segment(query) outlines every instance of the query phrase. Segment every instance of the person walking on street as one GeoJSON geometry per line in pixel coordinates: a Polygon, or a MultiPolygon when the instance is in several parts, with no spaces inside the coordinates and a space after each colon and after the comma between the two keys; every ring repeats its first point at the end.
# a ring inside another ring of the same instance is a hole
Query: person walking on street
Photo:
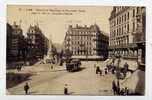
{"type": "Polygon", "coordinates": [[[113,79],[112,83],[112,87],[113,93],[115,96],[117,93],[117,87],[115,81],[113,79]]]}
{"type": "Polygon", "coordinates": [[[18,63],[16,66],[17,71],[19,72],[20,71],[20,67],[18,63]]]}
{"type": "Polygon", "coordinates": [[[120,91],[120,95],[123,96],[121,95],[125,95],[125,89],[123,87],[120,91]]]}
{"type": "Polygon", "coordinates": [[[116,69],[112,68],[112,74],[115,74],[115,70],[116,69]]]}
{"type": "Polygon", "coordinates": [[[108,72],[107,71],[107,68],[105,68],[105,76],[108,72]]]}
{"type": "Polygon", "coordinates": [[[120,86],[118,78],[117,81],[117,95],[120,95],[120,86]]]}
{"type": "Polygon", "coordinates": [[[49,68],[49,70],[53,70],[53,63],[51,61],[49,68]]]}
{"type": "Polygon", "coordinates": [[[124,65],[125,70],[128,71],[129,64],[128,66],[127,61],[124,65]]]}
{"type": "Polygon", "coordinates": [[[98,65],[96,68],[96,73],[97,75],[99,71],[100,73],[100,69],[98,65]]]}
{"type": "Polygon", "coordinates": [[[102,76],[102,70],[100,69],[99,68],[100,76],[102,76]]]}
{"type": "Polygon", "coordinates": [[[53,69],[53,65],[51,63],[51,69],[53,69]]]}
{"type": "Polygon", "coordinates": [[[23,65],[21,63],[19,66],[19,70],[21,71],[23,65]]]}
{"type": "Polygon", "coordinates": [[[125,87],[125,95],[128,95],[129,93],[128,89],[129,88],[125,87]]]}
{"type": "Polygon", "coordinates": [[[64,90],[64,94],[67,95],[68,95],[68,91],[67,84],[65,84],[64,90]]]}
{"type": "Polygon", "coordinates": [[[27,82],[24,87],[25,94],[27,95],[28,94],[29,86],[27,82]]]}
{"type": "Polygon", "coordinates": [[[128,66],[127,61],[124,65],[124,69],[123,73],[124,75],[124,79],[126,76],[126,72],[127,74],[129,65],[128,66]]]}

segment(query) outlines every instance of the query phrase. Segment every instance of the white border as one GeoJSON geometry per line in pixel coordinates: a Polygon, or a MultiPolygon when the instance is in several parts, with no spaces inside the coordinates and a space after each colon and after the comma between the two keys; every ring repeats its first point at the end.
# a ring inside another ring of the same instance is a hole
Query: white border
{"type": "Polygon", "coordinates": [[[0,99],[2,100],[6,100],[12,99],[19,100],[25,98],[23,99],[27,99],[34,100],[32,99],[43,100],[58,99],[75,100],[79,99],[96,100],[112,100],[117,100],[121,99],[126,100],[137,100],[135,99],[142,100],[152,100],[152,77],[151,78],[152,74],[152,63],[150,62],[152,58],[152,27],[151,23],[152,13],[152,2],[149,0],[0,0],[0,59],[0,99]],[[9,4],[16,4],[21,5],[19,4],[26,5],[88,5],[115,6],[121,5],[128,6],[146,6],[146,12],[147,16],[146,17],[146,40],[146,95],[144,96],[127,96],[123,97],[117,96],[77,96],[48,96],[44,95],[40,96],[8,96],[5,94],[6,80],[5,81],[6,75],[5,76],[6,71],[5,68],[6,50],[6,5],[9,4]]]}

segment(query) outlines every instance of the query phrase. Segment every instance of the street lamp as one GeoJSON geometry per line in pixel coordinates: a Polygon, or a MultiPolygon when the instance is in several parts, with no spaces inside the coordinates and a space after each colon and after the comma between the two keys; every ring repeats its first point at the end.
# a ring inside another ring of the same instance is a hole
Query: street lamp
{"type": "Polygon", "coordinates": [[[119,52],[117,56],[118,60],[118,63],[116,72],[117,82],[118,93],[119,93],[120,87],[119,83],[121,82],[119,82],[120,74],[120,64],[121,60],[120,59],[121,57],[119,52]]]}

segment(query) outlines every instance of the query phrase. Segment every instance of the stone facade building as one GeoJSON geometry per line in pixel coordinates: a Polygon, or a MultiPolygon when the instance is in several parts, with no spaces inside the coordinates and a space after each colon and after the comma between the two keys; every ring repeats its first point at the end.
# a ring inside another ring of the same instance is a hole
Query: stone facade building
{"type": "Polygon", "coordinates": [[[33,26],[30,26],[27,33],[27,37],[26,38],[23,34],[23,31],[20,25],[17,25],[15,21],[13,25],[9,25],[11,24],[7,23],[7,65],[8,63],[25,62],[23,63],[30,61],[38,61],[36,60],[41,59],[46,55],[47,55],[49,44],[48,45],[49,40],[45,37],[40,29],[37,25],[33,26]]]}
{"type": "Polygon", "coordinates": [[[48,49],[48,44],[49,40],[45,37],[38,25],[31,26],[30,24],[30,26],[27,33],[27,37],[28,51],[28,58],[31,59],[41,59],[45,56],[43,55],[47,55],[48,49]]]}
{"type": "Polygon", "coordinates": [[[108,36],[106,36],[104,32],[103,32],[99,29],[98,25],[94,24],[96,25],[86,26],[88,25],[83,26],[77,25],[74,27],[71,25],[69,25],[69,27],[66,33],[65,39],[64,41],[65,49],[70,51],[71,53],[72,51],[72,58],[77,58],[86,60],[97,60],[106,59],[108,55],[108,49],[107,51],[108,45],[108,36]]]}
{"type": "Polygon", "coordinates": [[[24,60],[25,55],[26,51],[24,46],[23,46],[25,42],[24,40],[25,38],[22,31],[21,26],[16,24],[16,23],[15,21],[13,25],[9,25],[11,24],[7,23],[7,62],[19,61],[24,60]]]}
{"type": "Polygon", "coordinates": [[[146,8],[144,7],[139,7],[119,6],[115,6],[117,7],[113,7],[113,9],[111,13],[111,15],[109,19],[110,25],[110,30],[109,47],[109,57],[113,56],[114,55],[118,55],[118,54],[122,56],[123,58],[136,60],[139,62],[145,63],[145,43],[146,27],[146,23],[145,25],[146,19],[146,8]]]}

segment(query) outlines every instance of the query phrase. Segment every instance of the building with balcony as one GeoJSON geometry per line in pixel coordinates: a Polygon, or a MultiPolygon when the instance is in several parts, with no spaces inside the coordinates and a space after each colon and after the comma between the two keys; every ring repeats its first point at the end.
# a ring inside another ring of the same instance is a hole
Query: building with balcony
{"type": "Polygon", "coordinates": [[[42,32],[38,25],[33,25],[35,26],[30,25],[29,29],[28,27],[27,36],[28,51],[28,55],[27,55],[29,59],[33,60],[34,59],[43,59],[46,54],[47,56],[48,48],[48,43],[49,41],[42,32]]]}
{"type": "Polygon", "coordinates": [[[11,24],[7,23],[7,62],[11,62],[22,61],[24,60],[25,54],[26,53],[24,45],[25,43],[25,36],[24,38],[23,33],[20,25],[17,25],[15,21],[13,25],[9,25],[11,24]]]}
{"type": "Polygon", "coordinates": [[[64,41],[65,49],[70,51],[71,53],[72,51],[72,58],[76,58],[86,60],[97,60],[106,59],[108,55],[108,37],[104,32],[99,29],[98,25],[95,24],[90,26],[84,25],[86,26],[81,26],[77,24],[75,27],[71,25],[70,24],[66,33],[65,39],[64,41]]]}
{"type": "Polygon", "coordinates": [[[139,62],[145,63],[145,43],[146,25],[146,8],[144,7],[138,7],[120,6],[116,6],[115,8],[114,6],[109,19],[110,27],[109,50],[109,57],[111,57],[114,55],[118,55],[118,54],[122,56],[123,58],[135,60],[139,62]]]}

